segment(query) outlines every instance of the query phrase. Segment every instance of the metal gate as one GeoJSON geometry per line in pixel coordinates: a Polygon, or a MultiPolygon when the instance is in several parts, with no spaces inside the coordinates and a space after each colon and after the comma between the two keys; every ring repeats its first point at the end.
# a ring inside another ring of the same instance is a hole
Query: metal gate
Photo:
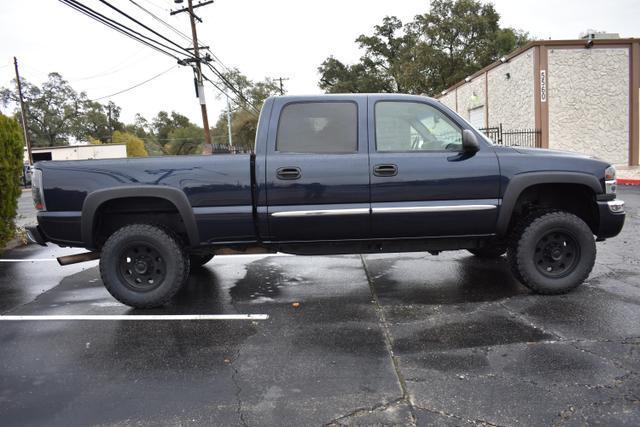
{"type": "Polygon", "coordinates": [[[518,146],[530,148],[540,148],[541,144],[541,133],[540,129],[514,129],[504,130],[501,123],[497,126],[478,129],[498,145],[513,146],[518,146]]]}

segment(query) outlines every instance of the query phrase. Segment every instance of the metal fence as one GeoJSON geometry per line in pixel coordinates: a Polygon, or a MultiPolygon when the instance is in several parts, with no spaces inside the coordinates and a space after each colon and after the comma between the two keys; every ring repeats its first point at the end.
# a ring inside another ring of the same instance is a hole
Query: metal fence
{"type": "Polygon", "coordinates": [[[501,123],[497,126],[478,129],[497,144],[508,146],[518,146],[530,148],[540,148],[541,144],[541,133],[540,129],[516,129],[504,130],[501,123]]]}
{"type": "Polygon", "coordinates": [[[213,146],[213,151],[212,149],[213,154],[227,154],[231,153],[236,154],[249,153],[252,151],[242,147],[235,146],[231,147],[227,144],[218,143],[214,143],[213,146]]]}

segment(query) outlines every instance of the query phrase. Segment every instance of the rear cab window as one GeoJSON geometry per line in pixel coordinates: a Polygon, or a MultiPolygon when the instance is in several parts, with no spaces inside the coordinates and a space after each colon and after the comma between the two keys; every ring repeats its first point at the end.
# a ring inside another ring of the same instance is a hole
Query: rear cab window
{"type": "Polygon", "coordinates": [[[356,153],[358,149],[358,125],[357,121],[358,111],[356,103],[349,101],[339,101],[335,102],[309,102],[291,103],[285,106],[280,115],[276,140],[276,151],[282,153],[348,154],[356,153]]]}

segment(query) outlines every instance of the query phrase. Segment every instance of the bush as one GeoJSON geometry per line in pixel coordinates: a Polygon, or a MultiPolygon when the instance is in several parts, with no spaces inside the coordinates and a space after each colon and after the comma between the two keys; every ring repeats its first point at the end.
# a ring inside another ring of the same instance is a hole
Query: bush
{"type": "Polygon", "coordinates": [[[127,153],[127,157],[144,157],[148,156],[147,150],[146,150],[144,145],[144,141],[136,136],[130,133],[118,131],[114,131],[112,135],[112,143],[122,144],[126,144],[127,153]]]}
{"type": "Polygon", "coordinates": [[[23,166],[23,152],[24,148],[22,133],[17,121],[13,119],[0,114],[0,248],[1,250],[4,246],[13,235],[15,231],[14,219],[16,215],[17,207],[17,199],[21,191],[20,188],[21,177],[23,166]]]}

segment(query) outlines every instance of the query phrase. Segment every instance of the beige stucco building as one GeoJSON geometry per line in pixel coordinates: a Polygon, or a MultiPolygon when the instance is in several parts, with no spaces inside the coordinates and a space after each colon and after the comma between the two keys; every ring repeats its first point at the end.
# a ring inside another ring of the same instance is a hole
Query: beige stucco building
{"type": "Polygon", "coordinates": [[[640,39],[582,39],[534,41],[437,95],[440,101],[455,110],[477,127],[493,127],[501,124],[504,129],[539,129],[539,147],[582,152],[597,156],[618,165],[638,166],[640,146],[640,112],[639,108],[640,86],[640,39]]]}

